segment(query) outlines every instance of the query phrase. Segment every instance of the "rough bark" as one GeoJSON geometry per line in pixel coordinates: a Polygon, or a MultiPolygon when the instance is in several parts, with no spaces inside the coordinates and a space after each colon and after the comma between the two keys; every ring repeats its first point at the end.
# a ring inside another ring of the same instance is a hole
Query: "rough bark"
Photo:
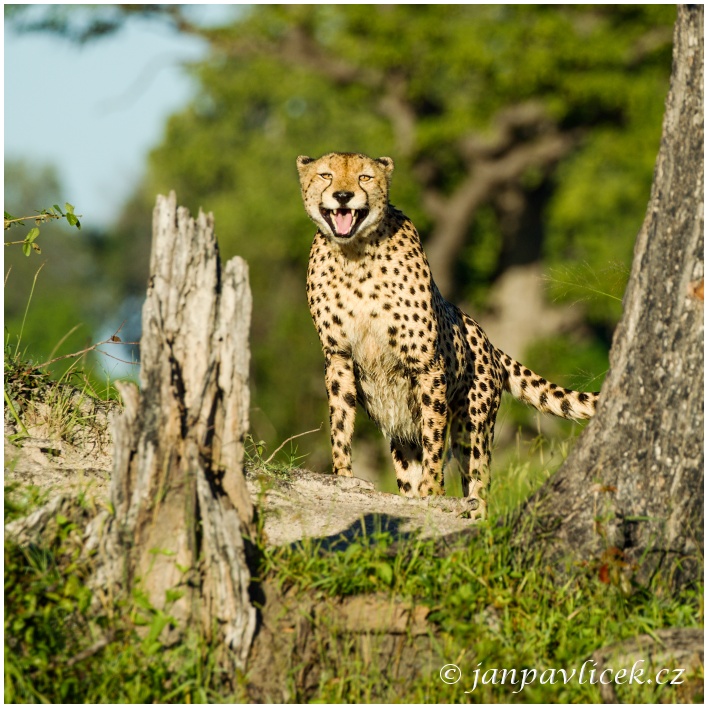
{"type": "Polygon", "coordinates": [[[248,596],[250,577],[246,562],[243,536],[250,532],[254,513],[243,475],[243,439],[248,427],[249,394],[248,385],[249,352],[248,343],[251,303],[246,262],[234,257],[222,270],[211,216],[200,213],[195,222],[185,208],[177,208],[174,192],[167,198],[159,196],[154,213],[150,279],[142,320],[140,388],[121,386],[125,412],[114,420],[115,457],[110,492],[113,514],[107,517],[102,530],[96,522],[90,530],[89,546],[98,546],[101,563],[93,579],[93,587],[111,592],[114,587],[146,593],[152,605],[167,612],[175,621],[162,637],[168,642],[178,639],[186,627],[200,630],[208,637],[216,627],[221,641],[232,650],[233,665],[244,666],[255,628],[256,615],[248,596]]]}
{"type": "Polygon", "coordinates": [[[703,66],[703,6],[685,5],[679,7],[675,30],[672,78],[666,108],[661,145],[648,210],[636,243],[632,270],[624,302],[624,314],[616,331],[610,356],[611,368],[602,391],[598,411],[561,470],[530,501],[518,521],[519,543],[543,552],[548,559],[573,558],[580,561],[596,561],[602,578],[621,578],[633,571],[635,578],[645,582],[658,570],[669,573],[678,587],[702,578],[703,532],[703,200],[704,189],[703,66]]]}

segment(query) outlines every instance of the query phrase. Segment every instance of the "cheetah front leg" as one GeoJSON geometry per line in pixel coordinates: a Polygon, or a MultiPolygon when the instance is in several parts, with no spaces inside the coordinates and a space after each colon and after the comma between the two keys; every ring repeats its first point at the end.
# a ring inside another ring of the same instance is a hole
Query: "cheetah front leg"
{"type": "Polygon", "coordinates": [[[330,425],[330,433],[334,473],[343,476],[353,476],[351,454],[356,408],[356,383],[351,359],[340,354],[326,355],[325,368],[325,380],[329,403],[330,425]]]}
{"type": "Polygon", "coordinates": [[[422,478],[418,487],[418,495],[422,497],[432,495],[441,495],[444,491],[443,460],[443,451],[445,443],[445,433],[448,421],[448,408],[446,398],[446,377],[441,363],[437,362],[430,369],[419,376],[419,388],[421,411],[421,439],[423,451],[423,461],[422,478]]]}
{"type": "Polygon", "coordinates": [[[423,451],[420,445],[400,440],[392,439],[390,445],[395,473],[396,473],[398,489],[401,494],[408,497],[420,497],[418,490],[423,478],[423,451]]]}
{"type": "Polygon", "coordinates": [[[397,439],[391,439],[391,452],[399,490],[404,496],[416,498],[444,494],[443,461],[444,435],[447,423],[446,378],[440,365],[434,362],[429,371],[420,374],[417,378],[415,384],[420,412],[418,440],[414,441],[397,439]]]}

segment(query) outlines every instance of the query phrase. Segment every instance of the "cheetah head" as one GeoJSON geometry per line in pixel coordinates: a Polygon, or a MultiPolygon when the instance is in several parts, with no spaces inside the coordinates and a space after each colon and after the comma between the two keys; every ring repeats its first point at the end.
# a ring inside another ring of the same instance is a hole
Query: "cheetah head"
{"type": "Polygon", "coordinates": [[[365,239],[376,230],[387,208],[390,177],[393,170],[393,160],[387,156],[373,159],[361,154],[347,153],[330,153],[317,159],[301,156],[296,159],[305,207],[309,216],[324,234],[340,245],[351,243],[355,239],[365,239]]]}

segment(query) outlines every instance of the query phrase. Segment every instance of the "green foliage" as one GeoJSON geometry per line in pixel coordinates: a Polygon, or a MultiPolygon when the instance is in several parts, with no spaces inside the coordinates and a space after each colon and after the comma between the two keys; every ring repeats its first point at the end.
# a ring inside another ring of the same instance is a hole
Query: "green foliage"
{"type": "MultiPolygon", "coordinates": [[[[384,672],[352,642],[334,635],[326,623],[313,621],[305,639],[310,659],[321,673],[319,684],[291,693],[293,700],[316,702],[410,702],[451,703],[469,699],[481,702],[587,703],[600,701],[597,684],[533,684],[514,696],[511,686],[480,685],[468,696],[475,668],[579,669],[596,649],[668,627],[701,627],[703,620],[702,587],[673,593],[660,574],[646,588],[603,572],[602,559],[577,564],[562,578],[539,559],[512,548],[510,519],[524,493],[506,506],[497,504],[493,519],[453,546],[411,535],[394,539],[382,524],[374,531],[352,529],[340,543],[305,540],[292,546],[258,547],[255,581],[276,584],[290,603],[337,602],[344,597],[369,594],[430,609],[427,620],[435,635],[432,647],[440,662],[432,672],[423,672],[404,683],[384,672]],[[437,672],[444,662],[455,662],[466,680],[455,686],[445,686],[437,672]]],[[[165,646],[160,633],[173,621],[168,604],[179,596],[170,592],[165,610],[155,609],[138,587],[129,600],[95,603],[86,583],[93,561],[82,552],[82,528],[95,509],[72,508],[58,512],[38,543],[22,547],[5,537],[5,702],[241,702],[249,700],[245,682],[219,668],[220,648],[192,635],[177,645],[165,646]]],[[[679,690],[653,685],[616,687],[622,702],[700,701],[701,679],[687,674],[679,690]]],[[[47,500],[37,489],[14,487],[5,492],[5,522],[24,516],[47,500]]],[[[501,470],[502,486],[534,487],[527,466],[501,470]]],[[[299,658],[288,680],[298,684],[299,658]]],[[[311,622],[309,613],[297,621],[311,622]]],[[[396,642],[412,641],[403,634],[396,642]]]]}
{"type": "MultiPolygon", "coordinates": [[[[333,636],[328,627],[313,627],[316,640],[331,651],[319,651],[317,667],[323,674],[317,687],[296,695],[298,700],[320,702],[411,702],[448,703],[469,700],[487,703],[601,703],[597,683],[535,683],[514,695],[515,686],[479,685],[471,695],[463,692],[472,688],[475,669],[522,668],[579,670],[595,650],[664,628],[703,626],[702,587],[674,593],[663,576],[655,576],[649,586],[641,586],[607,570],[603,560],[590,560],[569,567],[563,578],[539,559],[512,548],[511,521],[524,498],[551,474],[547,469],[539,473],[517,462],[497,471],[492,492],[492,519],[454,548],[415,536],[395,540],[384,528],[383,518],[378,531],[367,532],[368,524],[348,530],[345,539],[309,540],[277,548],[264,548],[260,578],[277,583],[288,599],[306,602],[369,594],[432,609],[427,620],[438,630],[434,644],[441,657],[439,663],[455,662],[466,679],[454,687],[442,684],[436,669],[404,683],[381,671],[362,649],[341,640],[337,651],[332,652],[333,636]]],[[[702,700],[702,674],[686,674],[680,687],[635,684],[615,687],[621,702],[693,702],[702,700]]]]}
{"type": "MultiPolygon", "coordinates": [[[[5,703],[74,703],[231,702],[243,699],[230,688],[232,677],[224,675],[217,665],[215,648],[192,634],[180,645],[168,648],[157,638],[170,618],[136,596],[133,607],[117,605],[91,610],[92,594],[86,583],[92,562],[81,553],[81,528],[86,520],[58,515],[40,544],[23,547],[6,538],[4,561],[5,585],[5,703]],[[142,635],[137,627],[146,628],[142,635]]],[[[37,498],[23,499],[18,489],[6,490],[6,522],[23,511],[29,511],[37,498]]]]}
{"type": "MultiPolygon", "coordinates": [[[[97,254],[103,250],[104,238],[94,230],[84,229],[72,204],[66,203],[63,209],[57,204],[38,211],[31,217],[16,217],[5,211],[5,229],[16,229],[31,221],[42,226],[43,245],[41,251],[36,241],[39,234],[39,226],[32,227],[21,241],[4,242],[6,246],[22,245],[21,249],[11,247],[6,250],[4,363],[6,373],[4,398],[12,413],[12,404],[8,402],[8,385],[25,393],[38,386],[24,386],[34,377],[43,380],[49,377],[81,386],[88,396],[104,399],[117,397],[104,368],[109,359],[95,360],[92,355],[103,345],[119,343],[120,339],[113,335],[96,344],[86,345],[98,329],[115,320],[116,284],[101,278],[99,288],[97,254]],[[57,229],[60,219],[81,232],[81,239],[66,238],[66,231],[57,229]],[[24,258],[33,251],[42,253],[44,259],[38,268],[35,261],[24,258]]],[[[61,190],[54,169],[12,161],[5,165],[5,198],[19,214],[31,211],[30,204],[51,202],[61,190]]],[[[62,415],[61,405],[56,405],[57,415],[62,415]]]]}
{"type": "MultiPolygon", "coordinates": [[[[581,288],[587,281],[592,288],[609,294],[613,297],[594,297],[587,288],[581,297],[590,322],[612,327],[622,314],[621,299],[628,279],[635,238],[641,225],[648,200],[655,158],[660,136],[661,106],[649,96],[643,96],[643,110],[632,116],[633,130],[608,129],[595,132],[581,151],[569,159],[560,169],[557,178],[564,188],[556,190],[549,212],[547,247],[550,274],[557,269],[574,268],[586,276],[580,279],[581,288]]],[[[578,292],[550,275],[550,294],[561,302],[578,301],[578,292]]],[[[658,80],[654,87],[645,86],[644,90],[659,93],[658,80]]]]}
{"type": "MultiPolygon", "coordinates": [[[[458,664],[465,679],[460,685],[446,686],[435,671],[403,686],[388,676],[382,676],[367,661],[360,666],[355,655],[344,656],[337,665],[321,667],[325,675],[334,675],[337,679],[323,683],[307,700],[352,702],[375,701],[446,703],[467,700],[463,690],[472,688],[473,671],[481,664],[484,669],[533,667],[578,670],[595,649],[665,627],[690,627],[702,624],[701,589],[672,594],[659,577],[647,588],[633,587],[628,594],[620,585],[600,581],[596,564],[575,568],[563,582],[544,564],[523,559],[511,550],[509,525],[501,523],[480,526],[478,536],[469,538],[467,547],[441,553],[434,542],[413,539],[394,545],[388,533],[362,534],[342,551],[327,551],[311,543],[267,551],[263,573],[287,588],[290,598],[299,593],[308,598],[376,593],[432,607],[428,620],[439,628],[439,650],[446,660],[458,664]]],[[[525,688],[522,695],[513,695],[514,686],[479,685],[470,699],[481,702],[587,703],[600,701],[598,686],[573,682],[542,685],[538,682],[525,688]]],[[[666,686],[618,686],[622,700],[628,702],[670,701],[679,695],[666,686]]],[[[701,689],[695,678],[693,691],[701,689]]]]}
{"type": "Polygon", "coordinates": [[[6,524],[16,519],[26,516],[39,507],[46,503],[48,499],[47,491],[33,485],[21,485],[17,483],[5,484],[4,493],[4,520],[6,524]]]}
{"type": "MultiPolygon", "coordinates": [[[[96,350],[99,345],[109,343],[112,339],[85,348],[78,352],[51,358],[64,341],[70,338],[76,327],[63,337],[51,352],[49,361],[37,364],[22,347],[25,331],[38,323],[39,317],[28,317],[42,264],[33,277],[28,297],[19,327],[12,336],[7,328],[4,346],[4,368],[3,395],[6,413],[7,437],[12,443],[31,436],[28,429],[34,426],[52,430],[61,439],[73,443],[91,436],[94,444],[99,443],[105,435],[105,424],[96,423],[96,410],[99,405],[108,406],[107,401],[118,397],[109,380],[104,387],[92,379],[90,370],[81,366],[87,353],[96,350]],[[63,364],[56,373],[56,379],[52,381],[48,367],[59,363],[63,364]],[[77,384],[82,387],[77,390],[73,384],[77,384]]],[[[43,214],[56,218],[66,218],[70,224],[81,227],[71,205],[67,204],[65,214],[56,204],[53,210],[43,210],[43,214]]],[[[25,240],[25,246],[37,246],[32,241],[25,240]]],[[[27,238],[37,238],[33,228],[27,238]]],[[[13,217],[8,217],[15,222],[22,221],[13,217]]]]}
{"type": "Polygon", "coordinates": [[[4,211],[4,229],[7,230],[13,227],[24,226],[26,221],[34,221],[35,226],[28,231],[25,237],[22,241],[7,241],[3,244],[7,246],[21,244],[23,254],[28,257],[33,251],[40,254],[41,250],[37,243],[35,242],[40,233],[39,225],[40,225],[52,219],[65,219],[70,226],[74,226],[80,229],[81,225],[79,219],[75,214],[73,205],[66,203],[65,206],[66,212],[63,212],[61,208],[55,204],[53,208],[43,209],[33,216],[16,217],[4,211]]]}
{"type": "MultiPolygon", "coordinates": [[[[117,299],[115,287],[100,271],[95,256],[100,251],[102,238],[95,230],[80,221],[71,204],[60,207],[57,196],[62,190],[55,169],[16,161],[8,161],[5,166],[5,205],[14,214],[36,214],[28,220],[40,219],[42,263],[38,266],[36,259],[24,257],[37,246],[35,226],[21,240],[22,248],[6,247],[4,283],[5,340],[15,352],[37,362],[47,361],[54,355],[83,349],[96,329],[115,318],[113,313],[117,299]],[[42,210],[38,207],[48,204],[53,206],[42,210]],[[65,225],[76,227],[67,233],[65,225]],[[63,229],[59,221],[65,222],[63,229]]],[[[54,367],[57,375],[61,376],[65,369],[63,364],[54,367]]],[[[20,221],[14,221],[10,233],[21,227],[20,221]]]]}
{"type": "Polygon", "coordinates": [[[244,463],[246,470],[268,477],[279,478],[287,478],[291,470],[298,468],[307,455],[298,453],[298,447],[292,442],[296,438],[319,432],[319,428],[293,436],[284,442],[266,458],[264,457],[267,447],[264,440],[255,441],[250,434],[246,436],[244,450],[245,459],[244,463]],[[286,449],[288,442],[290,446],[286,449]]]}

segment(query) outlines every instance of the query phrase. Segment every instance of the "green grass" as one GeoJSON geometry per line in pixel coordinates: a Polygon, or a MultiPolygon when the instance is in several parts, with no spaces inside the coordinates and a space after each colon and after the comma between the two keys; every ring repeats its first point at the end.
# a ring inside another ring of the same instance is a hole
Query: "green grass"
{"type": "MultiPolygon", "coordinates": [[[[383,684],[374,667],[370,679],[377,701],[456,702],[471,699],[463,690],[473,688],[472,674],[481,662],[482,670],[497,668],[578,669],[595,649],[665,627],[699,627],[703,621],[702,592],[698,590],[673,594],[657,578],[650,588],[633,587],[629,596],[621,587],[601,582],[594,574],[583,568],[572,569],[569,579],[558,578],[548,567],[523,565],[510,549],[510,529],[505,525],[482,524],[479,537],[460,550],[441,557],[431,541],[412,541],[392,554],[393,540],[384,533],[362,538],[342,552],[322,553],[309,542],[296,548],[266,551],[264,573],[295,593],[338,597],[363,593],[385,593],[431,607],[430,622],[437,626],[442,645],[441,663],[456,663],[470,681],[447,687],[436,674],[420,677],[401,692],[401,686],[383,684]]],[[[512,694],[513,687],[478,686],[473,702],[597,702],[601,698],[596,686],[574,683],[543,686],[537,683],[524,689],[522,696],[512,694]]],[[[617,693],[629,702],[649,702],[678,696],[667,689],[635,685],[617,693]]],[[[358,691],[342,696],[340,682],[323,685],[312,700],[365,700],[360,675],[358,691]]]]}
{"type": "Polygon", "coordinates": [[[107,437],[107,413],[117,404],[118,392],[109,379],[102,386],[91,380],[79,365],[79,360],[74,360],[55,380],[46,369],[36,366],[26,358],[26,354],[16,354],[6,341],[4,356],[4,398],[6,409],[6,423],[16,430],[8,436],[11,442],[18,442],[32,436],[49,437],[63,440],[73,444],[81,444],[88,439],[93,443],[100,442],[107,437]]]}
{"type": "MultiPolygon", "coordinates": [[[[213,648],[193,635],[178,646],[167,648],[154,638],[153,627],[160,627],[164,620],[158,613],[142,608],[139,601],[98,608],[91,608],[92,594],[85,583],[93,564],[81,554],[81,533],[85,519],[78,508],[76,519],[59,516],[40,544],[21,547],[6,538],[4,548],[5,599],[5,671],[4,698],[6,703],[72,703],[229,702],[243,699],[243,694],[232,691],[232,677],[224,676],[217,665],[213,648]]],[[[17,499],[18,490],[14,489],[6,508],[11,510],[11,518],[16,517],[18,506],[30,511],[32,505],[17,499]]]]}
{"type": "MultiPolygon", "coordinates": [[[[453,687],[443,684],[436,670],[401,684],[363,656],[355,641],[330,636],[327,627],[315,626],[312,640],[321,648],[318,659],[320,678],[317,687],[292,694],[296,700],[344,702],[373,701],[408,702],[599,702],[598,687],[574,682],[542,685],[536,682],[515,695],[512,686],[479,685],[471,695],[475,669],[579,669],[597,648],[665,627],[694,627],[703,624],[702,589],[672,593],[658,576],[650,587],[632,587],[629,593],[619,585],[602,583],[589,568],[576,567],[563,580],[541,564],[525,564],[511,551],[509,526],[498,523],[481,524],[478,536],[452,552],[441,554],[434,541],[411,538],[398,543],[387,533],[362,534],[343,551],[327,552],[312,540],[290,548],[262,548],[257,578],[277,585],[295,603],[299,597],[309,601],[374,593],[427,606],[440,664],[457,663],[465,678],[453,687]]],[[[91,611],[91,594],[85,585],[91,562],[80,555],[81,529],[86,511],[77,510],[77,518],[60,517],[41,544],[24,548],[5,540],[5,702],[223,702],[248,700],[237,678],[220,673],[214,647],[193,635],[176,647],[164,647],[149,630],[165,620],[135,602],[91,611]]],[[[618,696],[624,702],[653,702],[661,700],[702,700],[702,689],[695,681],[684,691],[653,686],[619,687],[618,696]]],[[[6,505],[6,521],[30,510],[42,497],[14,488],[6,505]]]]}

